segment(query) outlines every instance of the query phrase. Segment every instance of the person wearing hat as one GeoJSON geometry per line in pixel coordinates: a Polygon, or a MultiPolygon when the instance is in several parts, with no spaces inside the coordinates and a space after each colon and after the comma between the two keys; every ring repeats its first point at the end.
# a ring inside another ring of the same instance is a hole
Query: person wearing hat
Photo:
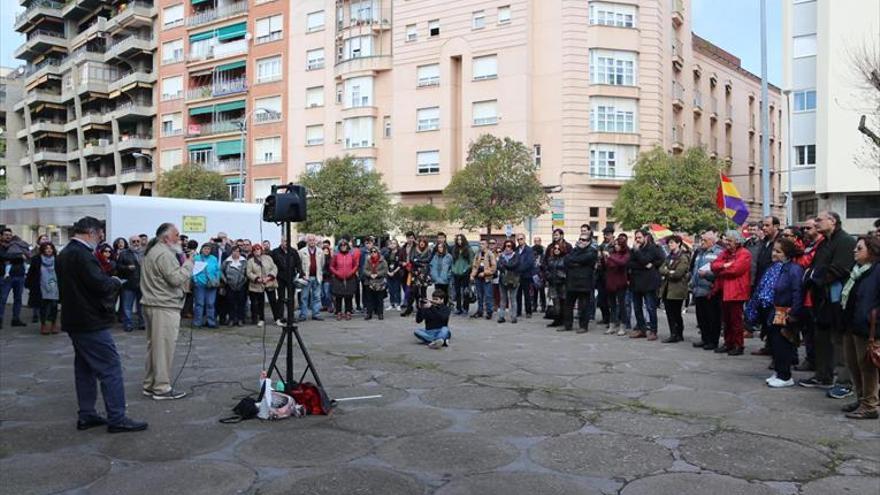
{"type": "Polygon", "coordinates": [[[715,349],[715,353],[726,353],[732,356],[743,355],[744,346],[743,306],[750,296],[750,283],[752,255],[743,245],[743,235],[737,230],[726,230],[723,240],[724,250],[711,264],[711,270],[716,276],[716,282],[713,289],[713,294],[720,292],[722,303],[722,317],[724,329],[724,345],[715,349]]]}

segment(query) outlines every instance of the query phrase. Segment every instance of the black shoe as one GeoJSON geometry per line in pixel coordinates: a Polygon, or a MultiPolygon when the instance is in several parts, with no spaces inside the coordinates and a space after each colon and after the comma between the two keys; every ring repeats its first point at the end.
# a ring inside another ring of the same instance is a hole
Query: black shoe
{"type": "Polygon", "coordinates": [[[721,354],[730,352],[731,350],[732,349],[725,345],[722,345],[713,350],[715,351],[713,352],[721,354]]]}
{"type": "Polygon", "coordinates": [[[364,319],[365,321],[370,320],[371,320],[373,316],[371,314],[367,314],[364,319]]]}
{"type": "Polygon", "coordinates": [[[704,350],[709,351],[713,351],[717,349],[718,347],[717,345],[709,343],[707,343],[702,346],[703,351],[704,350]]]}
{"type": "Polygon", "coordinates": [[[413,310],[410,308],[408,308],[399,315],[402,317],[406,317],[412,314],[413,310]]]}
{"type": "Polygon", "coordinates": [[[677,343],[683,341],[683,338],[678,336],[679,335],[671,335],[671,336],[663,340],[662,339],[662,343],[677,343]]]}
{"type": "Polygon", "coordinates": [[[382,321],[383,319],[384,321],[384,316],[383,314],[379,314],[378,316],[378,320],[382,321]]]}
{"type": "Polygon", "coordinates": [[[122,421],[121,423],[114,425],[108,425],[107,429],[109,433],[136,432],[146,430],[148,426],[148,423],[131,419],[126,417],[122,421]]]}
{"type": "Polygon", "coordinates": [[[692,343],[692,345],[695,348],[704,348],[707,344],[701,341],[699,341],[692,343]]]}
{"type": "Polygon", "coordinates": [[[846,413],[852,412],[858,409],[860,405],[860,401],[855,401],[851,403],[842,407],[841,410],[842,411],[846,413]]]}
{"type": "Polygon", "coordinates": [[[107,423],[106,419],[100,416],[92,416],[87,419],[81,419],[77,421],[77,430],[83,431],[95,427],[100,426],[108,424],[107,423]]]}
{"type": "Polygon", "coordinates": [[[11,322],[11,326],[14,327],[23,327],[27,326],[27,324],[20,320],[16,320],[14,318],[11,322]]]}
{"type": "Polygon", "coordinates": [[[588,333],[588,327],[579,327],[576,331],[577,334],[581,334],[588,333]]]}
{"type": "Polygon", "coordinates": [[[563,325],[561,324],[563,323],[554,321],[546,325],[548,327],[559,327],[563,325]]]}
{"type": "Polygon", "coordinates": [[[477,312],[472,315],[470,315],[470,318],[481,318],[483,317],[483,313],[481,312],[477,312]]]}
{"type": "Polygon", "coordinates": [[[736,356],[743,355],[745,350],[741,347],[735,347],[731,349],[726,353],[730,356],[736,356]]]}

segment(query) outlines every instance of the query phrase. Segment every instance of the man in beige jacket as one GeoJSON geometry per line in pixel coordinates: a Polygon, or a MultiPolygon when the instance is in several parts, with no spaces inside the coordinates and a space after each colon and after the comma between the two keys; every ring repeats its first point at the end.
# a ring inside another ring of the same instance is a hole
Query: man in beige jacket
{"type": "Polygon", "coordinates": [[[192,252],[184,254],[179,241],[179,231],[172,223],[164,223],[157,228],[156,236],[148,245],[143,262],[141,278],[142,306],[147,332],[146,374],[143,384],[143,394],[155,400],[171,400],[183,398],[187,393],[172,389],[171,376],[172,363],[180,326],[180,312],[184,304],[185,294],[184,289],[186,282],[192,277],[194,265],[192,252]]]}

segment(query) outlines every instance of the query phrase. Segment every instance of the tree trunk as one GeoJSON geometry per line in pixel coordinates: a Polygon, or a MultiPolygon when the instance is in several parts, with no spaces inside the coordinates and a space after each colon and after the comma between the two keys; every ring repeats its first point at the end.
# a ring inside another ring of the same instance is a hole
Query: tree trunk
{"type": "Polygon", "coordinates": [[[486,236],[487,242],[491,237],[492,226],[490,222],[486,227],[486,236]]]}

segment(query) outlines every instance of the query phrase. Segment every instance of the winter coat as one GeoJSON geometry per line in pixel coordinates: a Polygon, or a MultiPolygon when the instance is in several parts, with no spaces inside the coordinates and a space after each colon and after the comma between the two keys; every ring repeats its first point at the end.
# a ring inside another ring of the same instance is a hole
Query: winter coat
{"type": "Polygon", "coordinates": [[[222,280],[229,289],[236,291],[243,289],[248,282],[246,271],[248,263],[246,259],[242,257],[239,258],[239,263],[237,266],[233,264],[233,260],[230,256],[222,263],[221,276],[222,280]]]}
{"type": "Polygon", "coordinates": [[[365,260],[361,273],[361,277],[368,288],[374,291],[382,291],[386,290],[386,279],[388,271],[388,265],[384,257],[380,256],[378,262],[374,265],[368,256],[365,260]],[[375,278],[373,277],[374,271],[374,267],[375,265],[375,278]]]}
{"type": "Polygon", "coordinates": [[[298,277],[302,272],[302,263],[299,254],[295,248],[291,246],[290,251],[286,252],[279,246],[268,253],[277,269],[276,282],[286,286],[290,284],[292,277],[298,277]]]}
{"type": "Polygon", "coordinates": [[[830,328],[840,332],[843,328],[843,316],[840,301],[835,297],[849,278],[850,272],[854,264],[853,250],[856,244],[855,239],[843,230],[838,230],[824,240],[816,250],[812,266],[807,275],[817,325],[823,328],[830,328]]]}
{"type": "Polygon", "coordinates": [[[7,265],[9,268],[8,276],[12,277],[25,277],[25,271],[24,263],[30,256],[29,245],[16,236],[7,244],[0,244],[0,278],[7,276],[7,265]]]}
{"type": "Polygon", "coordinates": [[[388,279],[402,280],[406,272],[400,260],[400,255],[403,251],[399,248],[393,252],[389,250],[382,255],[385,257],[388,269],[388,279]]]}
{"type": "Polygon", "coordinates": [[[411,258],[410,272],[411,274],[410,284],[419,287],[426,287],[431,285],[430,274],[430,263],[432,255],[432,251],[428,248],[423,251],[419,251],[417,247],[413,252],[411,258]]]}
{"type": "Polygon", "coordinates": [[[626,288],[628,284],[627,275],[627,266],[630,256],[630,252],[627,248],[627,251],[619,252],[612,250],[604,262],[605,270],[604,276],[605,280],[605,289],[609,292],[617,292],[626,288]]]}
{"type": "Polygon", "coordinates": [[[447,252],[442,257],[439,253],[435,253],[430,262],[430,272],[431,278],[435,284],[440,284],[442,285],[449,284],[451,279],[451,269],[453,265],[452,255],[447,252]]]}
{"type": "Polygon", "coordinates": [[[530,278],[535,272],[535,255],[533,249],[526,245],[521,248],[517,247],[515,250],[518,256],[519,260],[517,271],[522,278],[530,278]]]}
{"type": "Polygon", "coordinates": [[[185,296],[184,287],[191,278],[194,264],[193,259],[188,259],[181,264],[176,253],[167,245],[163,243],[155,243],[145,254],[141,275],[140,285],[142,296],[141,305],[177,309],[181,309],[184,304],[185,296]]]}
{"type": "MultiPolygon", "coordinates": [[[[307,246],[299,250],[299,259],[301,260],[302,276],[308,278],[311,267],[311,263],[310,248],[307,246]]],[[[323,272],[322,268],[324,264],[324,255],[323,250],[317,246],[313,249],[315,250],[316,267],[315,274],[316,279],[320,284],[323,280],[323,272]]]]}
{"type": "Polygon", "coordinates": [[[27,272],[25,277],[24,286],[28,291],[28,307],[35,308],[40,308],[42,298],[40,289],[41,269],[41,256],[38,252],[35,256],[31,257],[27,272]]]}
{"type": "Polygon", "coordinates": [[[567,275],[565,267],[565,256],[556,257],[552,256],[550,257],[546,257],[544,261],[544,271],[546,280],[548,285],[559,288],[565,286],[567,275]]]}
{"type": "Polygon", "coordinates": [[[453,246],[453,257],[452,274],[455,276],[464,276],[468,275],[471,269],[473,255],[469,246],[465,245],[460,250],[453,246]]]}
{"type": "Polygon", "coordinates": [[[583,248],[576,247],[564,257],[564,265],[567,271],[566,284],[566,288],[568,292],[587,292],[592,294],[594,287],[595,266],[598,258],[598,250],[591,245],[583,248]]]}
{"type": "Polygon", "coordinates": [[[98,331],[112,328],[116,321],[115,309],[105,302],[115,301],[121,286],[119,282],[107,275],[101,270],[93,250],[77,239],[72,239],[56,258],[56,271],[60,292],[60,299],[65,304],[61,316],[61,329],[69,333],[81,333],[98,331]]]}
{"type": "Polygon", "coordinates": [[[497,261],[495,255],[490,249],[485,252],[480,251],[474,256],[470,276],[475,280],[478,276],[482,277],[486,280],[491,280],[497,269],[497,261]]]}
{"type": "Polygon", "coordinates": [[[192,275],[192,280],[194,285],[202,287],[218,287],[221,278],[220,265],[217,257],[210,254],[206,256],[199,254],[194,257],[194,261],[199,261],[207,263],[205,267],[200,273],[192,275]]]}
{"type": "MultiPolygon", "coordinates": [[[[791,261],[784,264],[781,272],[774,287],[774,305],[777,306],[790,308],[790,314],[793,320],[799,320],[804,318],[803,295],[802,288],[803,268],[795,262],[791,261]]],[[[772,322],[772,312],[770,318],[772,322]]]]}
{"type": "MultiPolygon", "coordinates": [[[[871,312],[880,308],[880,268],[876,262],[872,267],[857,280],[850,292],[844,312],[845,330],[866,339],[869,334],[871,312]]],[[[880,320],[877,325],[880,326],[880,320]]]]}
{"type": "Polygon", "coordinates": [[[278,269],[270,255],[266,254],[262,254],[259,258],[252,256],[248,259],[246,272],[249,283],[248,290],[255,293],[261,293],[267,290],[272,290],[278,287],[278,269]],[[261,284],[258,280],[262,277],[268,277],[271,279],[261,284]]]}
{"type": "Polygon", "coordinates": [[[734,251],[725,250],[711,264],[711,270],[716,276],[716,281],[713,290],[713,294],[718,293],[722,294],[722,301],[727,302],[747,301],[750,297],[750,291],[751,255],[745,247],[740,246],[734,251]],[[733,263],[728,267],[722,266],[728,262],[733,263]]]}
{"type": "Polygon", "coordinates": [[[699,247],[692,258],[691,265],[690,280],[689,285],[694,297],[708,297],[712,292],[714,283],[716,276],[711,270],[711,264],[720,254],[722,250],[718,245],[713,245],[710,249],[705,250],[699,247]]]}
{"type": "Polygon", "coordinates": [[[503,252],[497,257],[497,269],[500,275],[500,283],[507,287],[514,287],[519,286],[520,280],[520,272],[519,274],[520,262],[519,255],[514,251],[508,255],[503,252]]]}
{"type": "Polygon", "coordinates": [[[350,296],[354,294],[358,284],[357,276],[358,264],[358,259],[350,249],[348,252],[344,253],[340,251],[331,258],[330,269],[333,276],[331,282],[332,293],[337,296],[350,296]]]}
{"type": "Polygon", "coordinates": [[[631,251],[628,263],[630,286],[633,292],[640,293],[656,292],[660,286],[661,279],[659,269],[665,261],[665,256],[661,248],[655,244],[651,244],[631,251]]]}
{"type": "Polygon", "coordinates": [[[688,291],[688,276],[691,253],[680,248],[677,257],[670,253],[659,271],[663,279],[661,289],[661,295],[664,299],[675,300],[683,300],[687,299],[688,291]]]}
{"type": "Polygon", "coordinates": [[[138,290],[140,283],[141,261],[137,254],[130,249],[124,249],[118,253],[116,271],[118,277],[126,281],[123,285],[123,289],[132,290],[138,290]]]}
{"type": "Polygon", "coordinates": [[[755,266],[755,271],[751,278],[752,281],[760,281],[767,269],[773,264],[772,257],[772,251],[774,243],[780,236],[777,234],[776,238],[769,240],[766,238],[758,243],[759,247],[757,255],[757,261],[754,262],[755,266]]]}

